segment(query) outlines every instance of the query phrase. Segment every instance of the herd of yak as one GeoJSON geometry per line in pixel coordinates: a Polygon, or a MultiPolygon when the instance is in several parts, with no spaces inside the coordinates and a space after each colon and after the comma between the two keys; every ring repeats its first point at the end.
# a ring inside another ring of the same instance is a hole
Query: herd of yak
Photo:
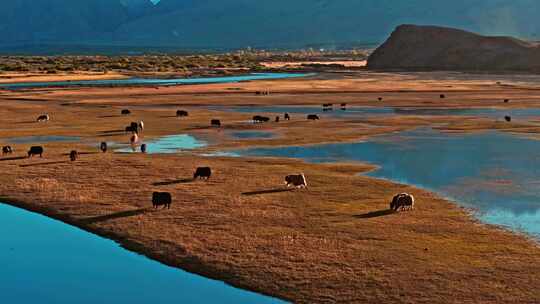
{"type": "MultiPolygon", "coordinates": [[[[390,209],[394,211],[414,209],[414,199],[413,195],[405,193],[401,193],[394,196],[390,204],[390,209]]],[[[155,209],[162,205],[165,208],[170,208],[172,201],[172,197],[170,193],[166,192],[154,192],[152,196],[152,204],[155,209]]],[[[295,175],[289,175],[285,177],[285,183],[288,187],[307,188],[307,181],[305,175],[303,173],[295,175]]],[[[133,146],[139,141],[138,134],[144,130],[144,121],[133,122],[125,128],[125,132],[132,132],[130,142],[133,146]]],[[[198,167],[193,174],[193,179],[210,179],[212,172],[211,167],[198,167]]],[[[36,155],[43,156],[44,150],[42,146],[32,146],[27,153],[29,158],[36,155]]],[[[268,122],[272,119],[268,117],[257,115],[252,118],[254,123],[263,123],[268,122]]],[[[70,160],[75,161],[79,158],[79,154],[76,150],[72,150],[69,155],[70,160]]],[[[2,149],[2,155],[14,153],[11,146],[4,146],[2,149]]],[[[188,112],[184,110],[179,110],[175,113],[177,117],[185,117],[190,116],[188,112]]],[[[38,122],[46,122],[50,120],[50,115],[40,115],[37,119],[38,122]]],[[[212,119],[209,124],[214,127],[221,127],[221,121],[218,119],[212,119]]],[[[103,153],[107,152],[108,147],[106,142],[101,142],[99,148],[103,153]]],[[[323,104],[323,111],[333,111],[333,104],[323,104]]],[[[315,114],[310,114],[306,116],[308,120],[320,120],[319,116],[315,114]]],[[[122,115],[130,115],[131,111],[127,108],[120,111],[122,115]]],[[[283,117],[287,121],[291,119],[290,113],[285,113],[283,117]]],[[[142,153],[146,153],[146,145],[142,144],[140,148],[142,153]]],[[[344,112],[347,108],[347,104],[343,103],[339,105],[344,112]]],[[[281,116],[276,116],[275,121],[279,122],[281,116]]],[[[504,118],[508,121],[512,120],[509,116],[504,118]]],[[[442,94],[440,98],[446,98],[442,94]]],[[[378,99],[382,102],[382,97],[378,99]]]]}

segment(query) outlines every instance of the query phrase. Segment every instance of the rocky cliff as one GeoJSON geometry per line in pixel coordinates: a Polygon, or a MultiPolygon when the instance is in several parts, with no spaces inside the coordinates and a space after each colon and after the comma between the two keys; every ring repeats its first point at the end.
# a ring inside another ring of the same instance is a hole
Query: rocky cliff
{"type": "Polygon", "coordinates": [[[400,25],[391,35],[389,39],[372,53],[368,60],[368,68],[372,69],[395,70],[445,70],[468,71],[519,71],[540,72],[540,49],[537,44],[509,37],[488,37],[457,29],[433,26],[400,25]]]}

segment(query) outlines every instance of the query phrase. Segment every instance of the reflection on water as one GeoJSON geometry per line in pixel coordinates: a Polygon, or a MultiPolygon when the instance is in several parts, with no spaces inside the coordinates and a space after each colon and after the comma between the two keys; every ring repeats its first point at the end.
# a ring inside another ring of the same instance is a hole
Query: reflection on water
{"type": "Polygon", "coordinates": [[[2,233],[0,237],[0,298],[2,303],[55,303],[59,304],[68,303],[92,304],[97,303],[222,303],[280,303],[278,300],[231,287],[221,282],[208,279],[166,266],[121,248],[115,243],[46,217],[9,206],[0,203],[0,229],[2,233]]]}
{"type": "Polygon", "coordinates": [[[18,144],[36,143],[59,142],[75,142],[80,141],[80,137],[70,136],[64,136],[48,135],[46,136],[28,136],[18,137],[6,138],[4,142],[18,144]]]}
{"type": "Polygon", "coordinates": [[[275,106],[233,106],[233,107],[217,106],[207,107],[212,110],[219,110],[232,111],[242,113],[281,113],[279,114],[289,113],[294,119],[294,114],[302,115],[303,116],[307,114],[325,114],[333,116],[346,116],[364,114],[393,114],[393,108],[383,107],[351,107],[344,111],[340,110],[339,107],[332,111],[323,112],[322,107],[320,106],[293,106],[277,105],[275,106]]]}
{"type": "Polygon", "coordinates": [[[352,161],[366,161],[382,167],[368,175],[390,179],[398,182],[416,185],[432,190],[454,199],[477,211],[479,217],[489,223],[498,224],[527,232],[540,238],[540,153],[540,141],[531,140],[497,132],[491,132],[480,134],[452,135],[443,134],[433,130],[417,130],[378,137],[366,142],[320,145],[308,147],[288,147],[255,149],[236,152],[244,155],[257,156],[272,156],[301,158],[313,162],[352,161]]]}
{"type": "Polygon", "coordinates": [[[314,74],[290,73],[251,73],[253,74],[234,76],[212,77],[186,78],[167,79],[153,78],[137,78],[105,80],[68,81],[48,82],[26,82],[6,84],[0,84],[0,88],[16,89],[42,88],[47,87],[64,87],[87,86],[122,86],[145,85],[157,85],[161,86],[185,84],[199,84],[222,83],[231,83],[244,81],[280,79],[306,77],[316,75],[314,74]]]}
{"type": "MultiPolygon", "coordinates": [[[[196,138],[190,135],[184,134],[174,135],[159,137],[159,138],[144,142],[147,146],[147,153],[151,154],[156,153],[175,153],[179,152],[183,150],[191,150],[207,146],[207,143],[196,138]]],[[[141,152],[138,146],[135,151],[130,145],[129,147],[125,147],[115,150],[117,152],[125,152],[129,153],[134,152],[141,152]]]]}
{"type": "Polygon", "coordinates": [[[498,118],[502,119],[504,116],[508,115],[514,118],[519,118],[523,119],[540,116],[540,109],[533,108],[525,109],[509,109],[487,108],[416,108],[412,107],[408,108],[390,107],[364,107],[350,106],[344,111],[340,109],[339,104],[334,104],[334,111],[323,111],[322,106],[288,106],[284,105],[268,106],[236,106],[232,107],[214,106],[208,108],[214,110],[221,110],[232,111],[242,113],[289,113],[293,115],[319,114],[324,116],[337,117],[355,117],[367,115],[406,115],[429,116],[446,116],[450,115],[461,116],[477,116],[491,118],[498,118]]]}

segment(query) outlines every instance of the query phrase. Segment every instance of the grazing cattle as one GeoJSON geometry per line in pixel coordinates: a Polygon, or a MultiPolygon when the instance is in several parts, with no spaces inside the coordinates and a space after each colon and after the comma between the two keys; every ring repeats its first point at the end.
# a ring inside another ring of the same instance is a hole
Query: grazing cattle
{"type": "Polygon", "coordinates": [[[76,150],[72,150],[70,153],[70,159],[71,161],[75,161],[79,158],[79,154],[76,150]]]}
{"type": "Polygon", "coordinates": [[[310,120],[318,120],[320,119],[318,115],[312,114],[311,114],[307,116],[307,119],[310,120]]]}
{"type": "Polygon", "coordinates": [[[105,142],[101,142],[100,146],[100,150],[104,153],[107,152],[107,143],[105,142]]]}
{"type": "Polygon", "coordinates": [[[131,145],[135,145],[139,140],[139,139],[138,135],[134,133],[131,137],[130,139],[130,143],[131,145]]]}
{"type": "Polygon", "coordinates": [[[35,155],[39,155],[41,158],[44,151],[43,147],[41,146],[32,146],[28,152],[28,157],[30,158],[35,155]]]}
{"type": "Polygon", "coordinates": [[[146,153],[147,151],[147,146],[146,144],[142,144],[140,148],[142,153],[146,153]]]}
{"type": "Polygon", "coordinates": [[[383,98],[382,97],[378,97],[378,101],[383,101],[383,98]]]}
{"type": "Polygon", "coordinates": [[[210,167],[198,167],[195,172],[193,178],[194,179],[201,178],[199,179],[204,179],[208,180],[211,176],[212,172],[210,167]]]}
{"type": "Polygon", "coordinates": [[[257,115],[255,116],[253,116],[252,121],[253,119],[254,123],[260,123],[269,122],[270,120],[270,118],[268,117],[257,115]]]}
{"type": "Polygon", "coordinates": [[[181,110],[177,110],[176,112],[176,116],[179,117],[187,117],[189,115],[187,111],[181,110]]]}
{"type": "Polygon", "coordinates": [[[289,113],[285,113],[284,115],[284,119],[288,121],[290,120],[290,117],[289,113]]]}
{"type": "Polygon", "coordinates": [[[211,122],[211,126],[220,127],[221,127],[221,121],[217,119],[212,119],[211,122]]]}
{"type": "Polygon", "coordinates": [[[341,110],[346,110],[347,106],[347,103],[341,103],[340,107],[341,105],[341,110]]]}
{"type": "Polygon", "coordinates": [[[2,149],[2,154],[4,155],[8,154],[12,154],[13,152],[13,150],[11,146],[3,146],[2,149]]]}
{"type": "Polygon", "coordinates": [[[331,103],[327,104],[323,104],[323,111],[332,111],[333,109],[333,104],[329,104],[331,103]]]}
{"type": "Polygon", "coordinates": [[[158,208],[159,206],[163,206],[163,209],[168,208],[169,210],[172,203],[172,197],[170,193],[166,192],[153,192],[152,199],[153,208],[158,208]]]}
{"type": "Polygon", "coordinates": [[[37,118],[37,122],[46,122],[50,120],[50,116],[47,114],[43,115],[41,115],[37,118]]]}
{"type": "Polygon", "coordinates": [[[413,195],[405,193],[401,193],[395,196],[394,196],[392,201],[390,204],[390,209],[395,211],[402,210],[413,210],[414,208],[414,199],[413,195]]]}
{"type": "Polygon", "coordinates": [[[285,177],[285,180],[287,187],[290,187],[291,185],[297,188],[307,188],[307,182],[304,174],[302,173],[298,175],[289,175],[285,177]]]}
{"type": "Polygon", "coordinates": [[[279,122],[280,120],[280,116],[276,116],[275,121],[275,122],[279,122]]]}
{"type": "Polygon", "coordinates": [[[504,99],[504,103],[509,103],[510,100],[508,99],[504,99]]]}
{"type": "Polygon", "coordinates": [[[141,132],[144,131],[144,123],[143,121],[139,121],[138,126],[138,127],[141,132]]]}
{"type": "Polygon", "coordinates": [[[132,112],[128,109],[123,109],[122,111],[121,109],[121,114],[124,115],[130,115],[131,113],[132,112]]]}
{"type": "Polygon", "coordinates": [[[505,120],[508,122],[511,122],[512,120],[511,116],[505,116],[505,120]]]}
{"type": "Polygon", "coordinates": [[[440,97],[442,99],[446,98],[447,97],[443,94],[441,94],[440,97]]]}

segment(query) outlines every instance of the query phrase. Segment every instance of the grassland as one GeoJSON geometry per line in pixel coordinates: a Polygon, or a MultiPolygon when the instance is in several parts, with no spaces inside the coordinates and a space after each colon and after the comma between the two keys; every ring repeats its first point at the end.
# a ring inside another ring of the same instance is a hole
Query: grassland
{"type": "Polygon", "coordinates": [[[180,77],[226,75],[250,72],[267,71],[298,70],[318,70],[319,66],[314,66],[310,63],[322,63],[335,62],[334,68],[346,68],[350,65],[357,66],[359,61],[366,60],[368,52],[363,50],[324,52],[314,51],[274,52],[245,50],[232,53],[210,55],[206,54],[194,55],[167,55],[97,56],[0,56],[0,83],[8,83],[30,81],[51,81],[113,79],[137,76],[138,77],[180,77]],[[279,60],[280,64],[276,64],[279,60]]]}
{"type": "Polygon", "coordinates": [[[408,107],[540,107],[536,76],[511,76],[440,74],[382,74],[353,72],[324,74],[308,79],[303,79],[159,88],[96,88],[54,89],[0,92],[0,138],[4,144],[9,137],[35,135],[69,135],[82,137],[79,143],[46,143],[44,159],[21,159],[30,144],[14,145],[15,154],[0,159],[0,200],[56,218],[117,241],[124,247],[165,263],[245,288],[300,303],[533,303],[540,302],[540,272],[540,248],[528,238],[477,222],[464,210],[432,193],[408,186],[358,175],[374,168],[366,164],[313,165],[290,159],[277,159],[202,157],[198,153],[229,148],[352,141],[375,135],[431,125],[453,132],[485,131],[495,128],[508,132],[524,132],[533,136],[540,131],[535,123],[517,120],[511,123],[471,117],[423,116],[366,117],[350,119],[324,119],[319,122],[306,122],[303,116],[293,116],[292,121],[259,125],[245,124],[252,115],[205,109],[204,105],[253,105],[275,104],[296,105],[346,102],[350,105],[408,107]],[[146,121],[145,139],[163,135],[189,133],[208,140],[213,145],[198,151],[177,155],[97,153],[97,144],[101,141],[127,142],[128,135],[113,132],[136,120],[146,121]],[[391,213],[387,211],[390,199],[396,192],[413,192],[419,204],[415,212],[391,213]],[[273,139],[240,141],[229,138],[227,130],[268,130],[281,135],[273,139]],[[172,192],[174,199],[173,209],[155,211],[150,208],[151,193],[156,190],[172,192]],[[304,171],[310,183],[310,189],[291,191],[283,186],[283,175],[304,171]],[[189,180],[194,169],[203,165],[211,166],[215,174],[209,182],[189,180]],[[53,120],[46,124],[33,123],[35,116],[48,111],[53,120]],[[69,162],[66,153],[73,149],[85,152],[77,162],[69,162]],[[219,118],[225,123],[222,129],[209,128],[210,118],[219,118]],[[189,118],[177,119],[173,113],[180,108],[190,110],[189,118]],[[270,88],[271,96],[255,96],[254,91],[270,88]],[[118,115],[125,106],[133,111],[131,118],[118,115]]]}

